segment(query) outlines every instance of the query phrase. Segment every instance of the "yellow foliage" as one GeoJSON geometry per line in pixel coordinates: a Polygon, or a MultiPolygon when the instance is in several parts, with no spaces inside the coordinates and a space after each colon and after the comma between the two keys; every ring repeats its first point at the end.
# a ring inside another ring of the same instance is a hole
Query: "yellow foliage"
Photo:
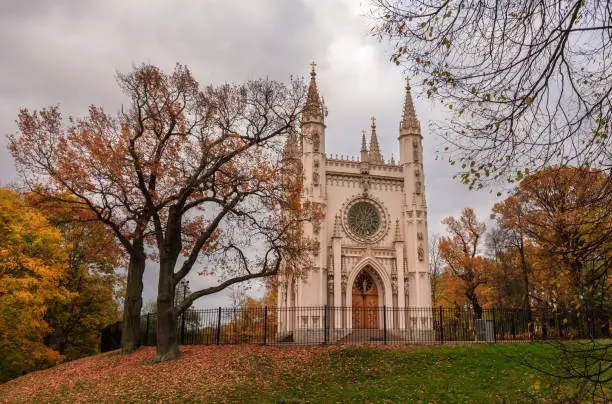
{"type": "Polygon", "coordinates": [[[15,192],[0,187],[0,381],[34,370],[54,365],[61,361],[63,357],[44,344],[44,338],[51,330],[45,319],[46,309],[50,303],[66,301],[71,295],[59,283],[61,277],[66,270],[66,255],[62,247],[64,242],[59,231],[49,224],[41,213],[29,207],[15,192]]]}

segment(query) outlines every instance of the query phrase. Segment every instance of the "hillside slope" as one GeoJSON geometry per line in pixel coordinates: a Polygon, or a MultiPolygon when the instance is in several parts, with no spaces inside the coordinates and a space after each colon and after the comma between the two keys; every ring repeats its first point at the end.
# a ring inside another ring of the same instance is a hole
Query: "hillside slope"
{"type": "Polygon", "coordinates": [[[154,348],[147,347],[127,356],[110,353],[90,357],[24,376],[0,386],[0,402],[161,402],[273,402],[277,401],[300,402],[401,402],[421,400],[427,402],[506,402],[560,401],[577,391],[573,384],[557,385],[555,380],[543,376],[525,364],[536,363],[551,369],[556,365],[553,347],[545,344],[513,345],[370,347],[350,347],[282,348],[255,346],[181,346],[183,355],[179,360],[163,363],[152,363],[150,359],[154,354],[154,348]]]}

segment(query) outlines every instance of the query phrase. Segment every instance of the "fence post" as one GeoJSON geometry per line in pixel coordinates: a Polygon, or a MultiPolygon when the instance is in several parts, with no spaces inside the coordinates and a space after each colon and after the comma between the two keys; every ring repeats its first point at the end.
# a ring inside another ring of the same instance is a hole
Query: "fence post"
{"type": "Polygon", "coordinates": [[[323,318],[324,324],[324,343],[325,345],[328,344],[328,309],[327,304],[325,304],[324,307],[324,320],[323,318]]]}
{"type": "Polygon", "coordinates": [[[440,336],[441,344],[444,344],[444,333],[443,314],[443,310],[442,306],[439,307],[440,323],[440,336]]]}
{"type": "Polygon", "coordinates": [[[512,320],[511,324],[512,328],[513,340],[516,340],[516,334],[515,317],[516,313],[518,313],[518,311],[515,311],[512,316],[511,319],[512,320]]]}
{"type": "Polygon", "coordinates": [[[219,307],[218,310],[218,316],[217,327],[216,344],[219,345],[220,343],[220,336],[221,318],[221,307],[219,307]]]}
{"type": "Polygon", "coordinates": [[[185,343],[185,312],[183,312],[181,316],[181,345],[184,345],[185,343]]]}
{"type": "Polygon", "coordinates": [[[267,339],[268,317],[268,308],[266,305],[264,308],[264,345],[268,344],[267,343],[267,339]]]}
{"type": "Polygon", "coordinates": [[[493,339],[495,343],[497,342],[496,331],[496,322],[495,309],[493,306],[492,310],[493,328],[493,339]]]}
{"type": "Polygon", "coordinates": [[[386,307],[387,306],[383,305],[383,324],[384,328],[383,339],[385,346],[387,343],[387,320],[386,307]]]}
{"type": "Polygon", "coordinates": [[[145,341],[144,345],[147,346],[148,346],[149,342],[149,323],[150,313],[147,313],[146,322],[145,341]]]}

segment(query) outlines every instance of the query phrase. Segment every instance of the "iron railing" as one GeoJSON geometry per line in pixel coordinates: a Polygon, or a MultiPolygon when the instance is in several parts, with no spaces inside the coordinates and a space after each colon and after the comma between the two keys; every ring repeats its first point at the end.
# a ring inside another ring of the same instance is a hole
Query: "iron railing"
{"type": "MultiPolygon", "coordinates": [[[[610,336],[610,317],[598,311],[586,312],[485,308],[479,316],[470,308],[406,308],[370,307],[326,307],[271,308],[219,308],[199,310],[189,310],[178,318],[180,345],[194,344],[215,345],[238,344],[292,345],[338,344],[442,344],[526,342],[536,340],[559,339],[598,338],[610,336]]],[[[150,313],[142,316],[141,345],[156,345],[156,313],[150,313]]]]}

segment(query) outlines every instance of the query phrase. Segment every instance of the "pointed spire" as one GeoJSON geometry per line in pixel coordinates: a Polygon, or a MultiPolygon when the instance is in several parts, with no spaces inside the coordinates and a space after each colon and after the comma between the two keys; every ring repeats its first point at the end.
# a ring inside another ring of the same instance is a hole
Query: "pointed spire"
{"type": "Polygon", "coordinates": [[[369,156],[366,141],[366,137],[365,135],[366,131],[364,130],[362,130],[362,137],[361,156],[361,161],[364,162],[369,160],[369,156]]]}
{"type": "Polygon", "coordinates": [[[408,131],[411,133],[420,134],[420,124],[416,116],[411,94],[411,90],[409,78],[407,76],[406,81],[406,88],[405,103],[404,108],[403,119],[400,125],[400,129],[403,131],[408,131]]]}
{"type": "Polygon", "coordinates": [[[372,129],[370,141],[370,153],[369,151],[370,160],[374,162],[383,162],[382,156],[380,152],[378,141],[376,133],[376,126],[375,122],[376,118],[372,115],[372,123],[371,127],[372,129]]]}
{"type": "Polygon", "coordinates": [[[321,102],[316,83],[316,74],[315,70],[316,64],[314,61],[311,64],[312,69],[311,72],[311,78],[308,90],[307,97],[307,101],[304,110],[305,115],[312,119],[322,120],[323,118],[321,102]]]}
{"type": "Polygon", "coordinates": [[[395,233],[394,238],[394,242],[402,242],[403,240],[402,241],[400,226],[399,219],[396,219],[395,233]]]}
{"type": "Polygon", "coordinates": [[[390,164],[392,165],[396,165],[395,164],[394,154],[392,153],[390,164]]]}
{"type": "Polygon", "coordinates": [[[335,219],[332,237],[335,238],[340,238],[342,237],[341,232],[341,224],[340,217],[339,215],[335,215],[335,219]]]}

